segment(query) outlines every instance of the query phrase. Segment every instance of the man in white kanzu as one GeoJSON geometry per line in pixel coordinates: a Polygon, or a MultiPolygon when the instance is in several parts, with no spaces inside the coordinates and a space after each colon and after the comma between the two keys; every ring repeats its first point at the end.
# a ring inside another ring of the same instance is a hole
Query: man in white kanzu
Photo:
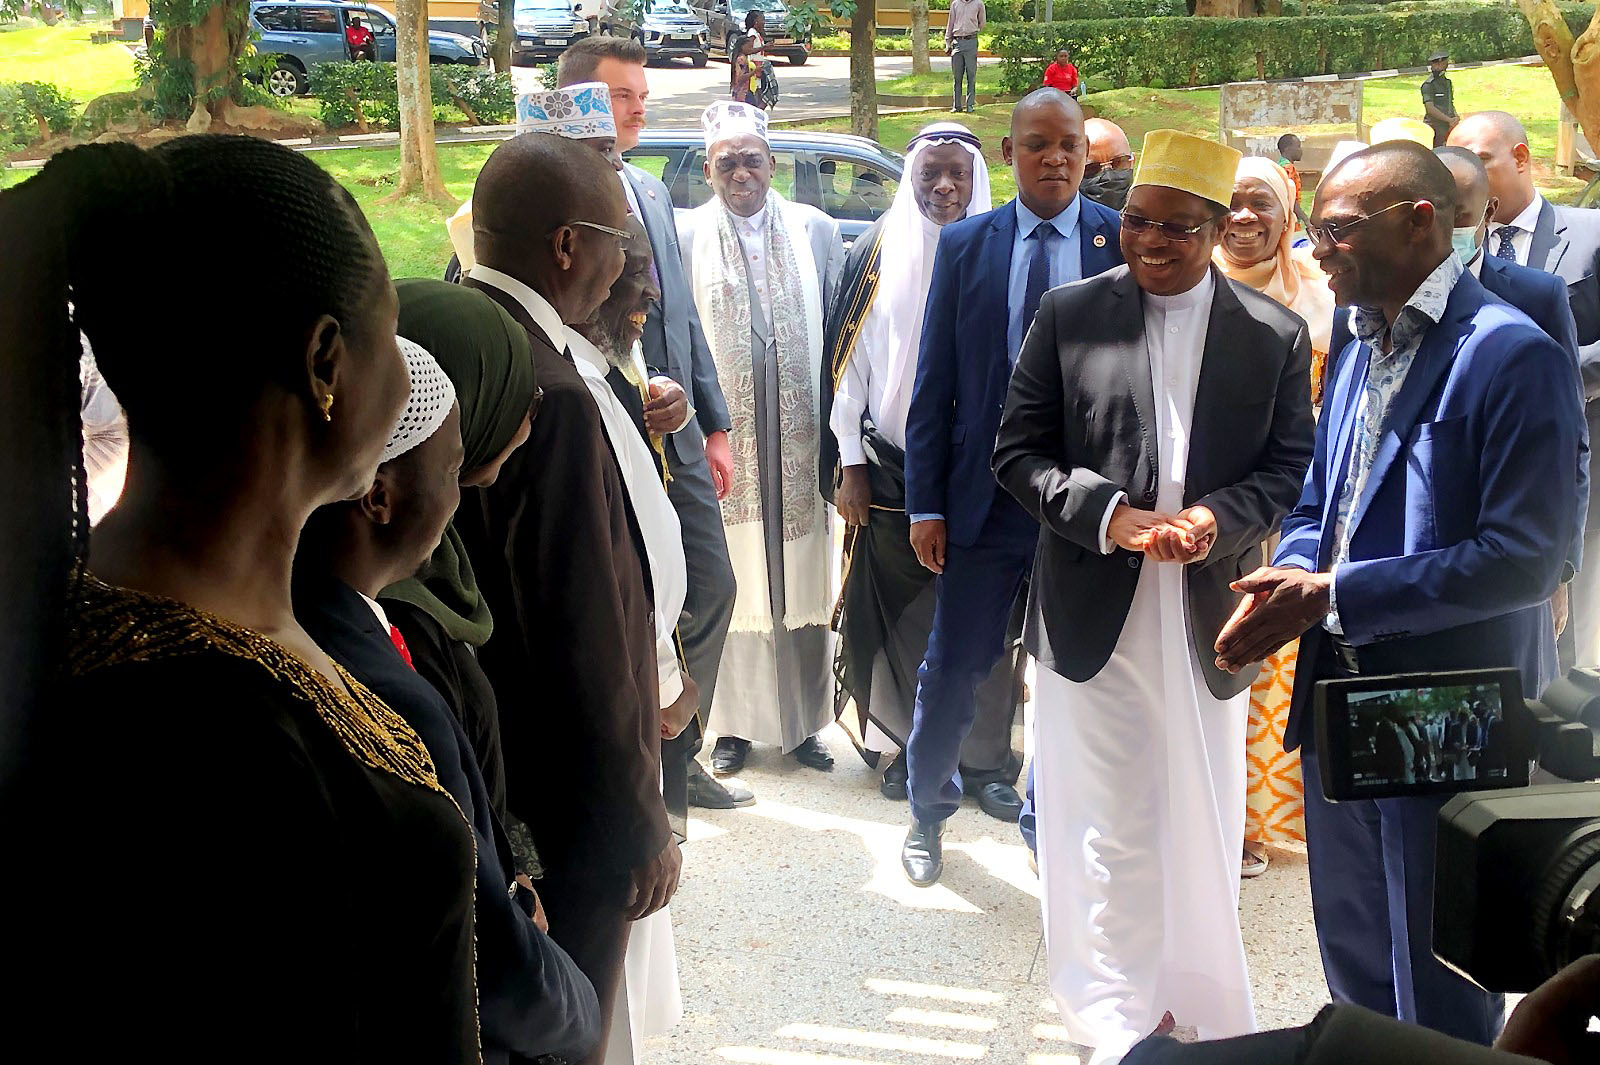
{"type": "Polygon", "coordinates": [[[775,164],[767,139],[767,115],[760,109],[739,102],[717,101],[701,116],[707,148],[705,175],[716,197],[685,215],[679,246],[729,410],[732,487],[721,510],[738,591],[709,724],[719,736],[710,767],[722,776],[741,770],[753,740],[777,746],[811,769],[831,770],[833,758],[815,735],[833,719],[827,635],[832,611],[830,521],[816,478],[822,424],[819,417],[824,316],[843,266],[843,249],[837,223],[813,207],[788,201],[771,187],[775,164]]]}
{"type": "Polygon", "coordinates": [[[1309,334],[1305,322],[1269,298],[1222,276],[1210,262],[1230,197],[1239,152],[1202,138],[1162,129],[1149,133],[1120,222],[1125,266],[1046,293],[1018,357],[997,439],[995,470],[1000,484],[1042,523],[1025,627],[1028,647],[1038,661],[1035,758],[1038,842],[1050,984],[1071,1039],[1094,1048],[1093,1065],[1113,1063],[1150,1032],[1182,1024],[1208,1039],[1247,1033],[1256,1027],[1237,912],[1244,813],[1248,674],[1219,670],[1211,646],[1236,604],[1229,583],[1258,564],[1261,543],[1294,504],[1313,453],[1309,334]]]}

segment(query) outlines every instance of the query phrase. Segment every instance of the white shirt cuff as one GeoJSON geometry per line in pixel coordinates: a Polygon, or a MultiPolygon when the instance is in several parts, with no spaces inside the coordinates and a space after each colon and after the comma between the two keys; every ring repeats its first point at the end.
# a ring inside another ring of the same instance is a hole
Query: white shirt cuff
{"type": "Polygon", "coordinates": [[[676,701],[682,695],[684,688],[682,673],[679,667],[674,640],[670,637],[658,640],[658,687],[660,708],[664,709],[676,701]]]}
{"type": "Polygon", "coordinates": [[[1331,579],[1329,593],[1329,610],[1323,625],[1330,633],[1343,636],[1343,627],[1339,616],[1337,602],[1337,574],[1340,566],[1336,565],[1330,571],[1331,579]]]}
{"type": "Polygon", "coordinates": [[[1116,544],[1110,539],[1108,531],[1110,522],[1117,507],[1127,503],[1128,498],[1125,492],[1118,492],[1105,511],[1099,526],[1099,537],[1100,549],[1103,554],[1110,554],[1115,550],[1116,544]]]}
{"type": "Polygon", "coordinates": [[[838,445],[840,465],[844,467],[866,465],[867,461],[859,436],[838,438],[838,445]]]}

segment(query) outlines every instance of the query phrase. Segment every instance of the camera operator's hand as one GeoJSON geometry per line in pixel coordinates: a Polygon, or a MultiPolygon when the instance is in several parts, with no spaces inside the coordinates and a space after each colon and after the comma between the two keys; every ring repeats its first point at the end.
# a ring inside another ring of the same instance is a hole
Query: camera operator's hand
{"type": "Polygon", "coordinates": [[[1497,1049],[1541,1059],[1554,1065],[1576,1065],[1600,1061],[1600,1033],[1589,1032],[1590,1018],[1600,1012],[1600,954],[1593,954],[1578,960],[1538,987],[1523,1000],[1512,1014],[1495,1045],[1497,1049]]]}

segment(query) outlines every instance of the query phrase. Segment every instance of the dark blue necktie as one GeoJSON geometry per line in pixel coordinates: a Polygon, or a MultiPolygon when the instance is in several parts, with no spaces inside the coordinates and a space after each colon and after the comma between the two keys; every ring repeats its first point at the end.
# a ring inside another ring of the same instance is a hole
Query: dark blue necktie
{"type": "Polygon", "coordinates": [[[1053,222],[1047,221],[1038,225],[1026,239],[1034,243],[1029,263],[1023,305],[1022,336],[1025,337],[1036,314],[1043,295],[1050,287],[1050,269],[1054,246],[1060,235],[1053,222]]]}
{"type": "Polygon", "coordinates": [[[1495,253],[1498,258],[1515,262],[1517,258],[1513,242],[1514,236],[1520,232],[1520,228],[1506,224],[1500,228],[1498,232],[1499,243],[1495,253]]]}

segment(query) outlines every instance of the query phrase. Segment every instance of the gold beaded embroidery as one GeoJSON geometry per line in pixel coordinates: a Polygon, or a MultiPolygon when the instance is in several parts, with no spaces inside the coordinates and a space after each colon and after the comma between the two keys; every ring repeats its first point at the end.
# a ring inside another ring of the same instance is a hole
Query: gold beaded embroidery
{"type": "Polygon", "coordinates": [[[336,664],[346,691],[340,691],[322,674],[286,648],[262,634],[166,598],[106,584],[88,573],[80,578],[68,652],[69,668],[75,677],[123,664],[210,653],[229,655],[258,665],[297,699],[310,706],[342,746],[361,764],[442,793],[431,757],[420,738],[400,716],[336,664]]]}

